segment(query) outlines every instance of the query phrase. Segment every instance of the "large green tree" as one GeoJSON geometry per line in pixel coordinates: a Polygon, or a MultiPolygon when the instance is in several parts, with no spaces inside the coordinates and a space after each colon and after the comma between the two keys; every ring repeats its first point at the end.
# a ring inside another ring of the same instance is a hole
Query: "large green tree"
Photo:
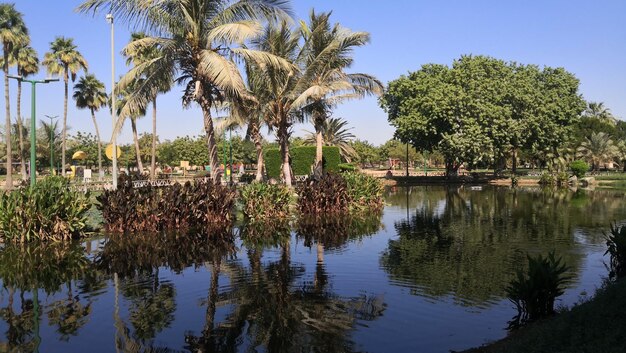
{"type": "Polygon", "coordinates": [[[571,125],[576,122],[586,105],[578,92],[579,82],[573,75],[560,68],[539,68],[533,65],[522,65],[482,56],[464,56],[453,62],[452,67],[435,64],[427,64],[417,71],[391,82],[380,103],[389,115],[389,121],[396,129],[396,137],[405,142],[409,142],[419,150],[432,151],[436,149],[443,154],[448,175],[454,174],[463,163],[469,168],[478,164],[490,163],[498,170],[503,169],[507,158],[512,156],[515,169],[517,150],[521,148],[537,158],[564,145],[571,133],[571,125]]]}
{"type": "Polygon", "coordinates": [[[87,72],[88,66],[87,61],[77,49],[77,47],[74,43],[72,38],[67,38],[60,36],[50,43],[50,51],[45,54],[42,64],[47,67],[47,72],[52,75],[62,75],[64,83],[64,101],[63,124],[61,141],[62,147],[62,152],[61,156],[62,164],[62,170],[65,171],[66,155],[67,118],[67,108],[69,93],[69,83],[70,77],[73,83],[79,71],[83,70],[87,72]]]}
{"type": "Polygon", "coordinates": [[[146,31],[147,37],[129,43],[124,51],[132,52],[138,48],[159,47],[160,51],[157,57],[136,66],[128,72],[119,84],[122,90],[126,84],[139,77],[146,76],[146,82],[156,79],[156,73],[177,71],[176,81],[184,86],[183,105],[187,106],[195,102],[202,110],[212,178],[217,176],[218,154],[215,141],[215,134],[211,111],[225,101],[229,97],[238,97],[246,92],[244,81],[233,59],[237,57],[264,65],[281,65],[281,60],[264,52],[248,49],[238,45],[258,35],[262,28],[261,19],[287,18],[286,8],[283,1],[261,0],[252,1],[240,0],[233,1],[223,0],[169,0],[149,2],[142,0],[115,1],[107,0],[87,0],[79,7],[79,11],[86,12],[95,11],[99,8],[110,10],[119,20],[131,22],[135,26],[146,31]]]}
{"type": "Polygon", "coordinates": [[[6,167],[7,173],[5,183],[5,188],[9,191],[12,187],[12,159],[11,132],[11,120],[9,84],[9,58],[14,48],[29,43],[28,30],[23,20],[22,14],[15,9],[15,4],[0,4],[0,41],[2,42],[3,58],[4,83],[5,87],[5,131],[6,153],[6,167]]]}
{"type": "Polygon", "coordinates": [[[74,92],[73,97],[76,101],[76,107],[83,109],[89,109],[94,124],[98,146],[98,169],[101,174],[103,170],[102,167],[101,140],[98,126],[95,114],[102,106],[106,105],[108,100],[104,84],[91,74],[89,74],[80,78],[78,83],[74,86],[74,92]]]}

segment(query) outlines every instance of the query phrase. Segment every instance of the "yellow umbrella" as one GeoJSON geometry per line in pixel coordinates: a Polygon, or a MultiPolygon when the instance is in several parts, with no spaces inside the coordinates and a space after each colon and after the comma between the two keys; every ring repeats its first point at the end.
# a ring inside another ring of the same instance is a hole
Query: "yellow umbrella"
{"type": "Polygon", "coordinates": [[[85,152],[81,151],[77,151],[72,155],[72,159],[75,160],[83,160],[87,158],[87,154],[85,152]]]}

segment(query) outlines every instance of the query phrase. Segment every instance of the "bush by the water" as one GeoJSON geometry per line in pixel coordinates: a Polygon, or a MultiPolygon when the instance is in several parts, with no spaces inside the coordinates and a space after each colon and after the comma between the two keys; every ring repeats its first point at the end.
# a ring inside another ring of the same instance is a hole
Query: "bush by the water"
{"type": "Polygon", "coordinates": [[[210,180],[196,179],[193,183],[189,182],[161,188],[149,186],[138,188],[133,187],[133,178],[126,176],[121,176],[118,183],[118,189],[106,191],[97,198],[105,223],[106,229],[113,232],[152,232],[169,229],[186,230],[209,230],[222,227],[229,227],[232,223],[232,211],[235,200],[235,191],[210,180]]]}
{"type": "Polygon", "coordinates": [[[330,173],[324,173],[320,178],[310,178],[296,188],[298,199],[298,209],[300,213],[305,214],[336,213],[345,213],[349,211],[350,201],[347,182],[341,175],[330,173]]]}
{"type": "Polygon", "coordinates": [[[292,192],[285,185],[272,185],[264,183],[252,183],[241,188],[239,195],[243,205],[243,213],[246,218],[251,221],[267,220],[285,218],[289,216],[289,209],[292,192]]]}
{"type": "Polygon", "coordinates": [[[27,186],[14,191],[0,194],[0,237],[3,241],[16,242],[25,242],[33,240],[66,240],[80,236],[84,233],[86,226],[86,214],[90,207],[89,194],[79,192],[71,190],[67,179],[60,177],[48,177],[31,187],[27,186]]]}
{"type": "Polygon", "coordinates": [[[373,177],[359,172],[346,172],[341,175],[345,180],[347,184],[347,191],[350,202],[350,209],[353,211],[377,211],[382,209],[383,205],[383,193],[384,189],[382,184],[379,179],[373,177]]]}
{"type": "Polygon", "coordinates": [[[581,160],[575,160],[577,161],[573,161],[570,165],[570,168],[572,172],[577,178],[581,178],[585,177],[586,172],[589,171],[590,167],[587,163],[581,160]]]}
{"type": "Polygon", "coordinates": [[[626,226],[622,226],[612,225],[611,228],[610,234],[606,235],[607,251],[604,253],[610,255],[610,271],[609,278],[622,278],[626,276],[626,226]]]}
{"type": "Polygon", "coordinates": [[[298,201],[298,209],[300,213],[308,215],[312,214],[331,213],[338,214],[352,212],[376,212],[382,209],[383,203],[383,187],[379,180],[373,177],[357,172],[346,172],[341,174],[325,173],[319,178],[310,178],[303,184],[297,187],[298,201]]]}
{"type": "Polygon", "coordinates": [[[572,278],[565,273],[570,269],[563,263],[561,258],[556,258],[553,251],[546,258],[538,254],[535,258],[527,255],[528,262],[528,266],[526,270],[518,270],[515,277],[506,289],[507,296],[516,306],[518,314],[509,325],[512,327],[516,327],[522,324],[533,321],[554,314],[554,303],[556,298],[564,293],[565,286],[569,281],[572,278]]]}

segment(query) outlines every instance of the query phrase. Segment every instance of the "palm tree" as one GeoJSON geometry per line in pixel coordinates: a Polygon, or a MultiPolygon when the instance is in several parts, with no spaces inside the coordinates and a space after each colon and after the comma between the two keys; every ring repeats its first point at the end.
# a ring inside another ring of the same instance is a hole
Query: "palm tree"
{"type": "Polygon", "coordinates": [[[74,87],[74,92],[73,97],[76,101],[76,106],[81,109],[86,108],[90,110],[93,122],[95,127],[98,146],[98,169],[100,173],[102,170],[101,145],[101,140],[95,114],[102,106],[107,104],[107,96],[104,84],[91,74],[81,77],[78,83],[74,87]]]}
{"type": "Polygon", "coordinates": [[[619,155],[619,150],[608,134],[602,132],[594,133],[591,136],[581,143],[577,150],[578,157],[588,160],[592,166],[592,170],[598,170],[602,164],[611,161],[615,157],[619,155]]]}
{"type": "Polygon", "coordinates": [[[613,125],[616,125],[616,120],[610,111],[610,109],[605,107],[603,102],[588,102],[587,107],[583,113],[583,117],[594,118],[608,122],[613,125]]]}
{"type": "Polygon", "coordinates": [[[352,51],[357,47],[363,46],[369,42],[369,32],[353,32],[336,24],[331,26],[330,19],[330,13],[322,13],[318,15],[311,11],[308,25],[302,24],[302,30],[305,43],[304,54],[304,65],[307,69],[310,81],[308,90],[310,94],[301,96],[306,101],[295,105],[304,103],[303,111],[313,120],[316,133],[316,172],[321,172],[322,160],[323,132],[326,120],[332,107],[345,100],[359,98],[367,94],[381,95],[383,91],[383,85],[373,76],[362,73],[345,74],[344,69],[349,68],[353,62],[352,51]]]}
{"type": "Polygon", "coordinates": [[[309,145],[316,145],[318,140],[318,134],[321,133],[323,141],[325,146],[335,146],[339,148],[341,156],[348,162],[350,162],[352,157],[356,157],[356,152],[350,143],[351,141],[355,139],[355,135],[349,132],[350,128],[346,128],[347,123],[348,122],[340,118],[331,118],[324,121],[323,125],[320,132],[309,132],[308,136],[306,138],[305,143],[309,145]]]}
{"type": "Polygon", "coordinates": [[[42,64],[47,67],[47,72],[52,75],[63,75],[64,85],[64,102],[63,123],[62,138],[61,142],[62,146],[62,170],[65,171],[66,151],[67,119],[68,90],[69,78],[74,82],[79,71],[83,70],[87,72],[88,66],[87,61],[77,49],[73,42],[73,38],[57,37],[54,41],[50,43],[50,51],[45,54],[42,64]]]}
{"type": "MultiPolygon", "coordinates": [[[[17,72],[19,76],[26,77],[34,74],[39,71],[39,61],[37,53],[33,48],[27,45],[24,45],[16,48],[13,54],[13,60],[17,67],[17,72]]],[[[19,137],[20,166],[22,173],[22,179],[25,180],[27,179],[24,154],[24,135],[20,132],[19,137]]],[[[18,126],[18,131],[23,132],[22,126],[21,105],[21,91],[22,93],[21,81],[18,81],[17,92],[17,115],[16,119],[18,126]]]]}
{"type": "Polygon", "coordinates": [[[297,69],[296,64],[302,52],[299,43],[301,36],[299,31],[291,30],[287,22],[283,21],[278,25],[269,24],[261,37],[255,40],[253,44],[258,50],[267,52],[279,57],[292,64],[296,68],[282,67],[262,67],[255,64],[253,69],[264,74],[256,74],[251,76],[252,81],[250,85],[255,87],[255,98],[261,105],[261,111],[268,126],[276,132],[281,154],[283,181],[287,186],[291,186],[291,171],[289,163],[289,141],[291,125],[303,119],[297,110],[292,110],[294,102],[299,96],[300,85],[303,74],[297,69]]]}
{"type": "Polygon", "coordinates": [[[137,127],[136,124],[137,119],[146,115],[146,108],[144,103],[135,101],[132,101],[134,92],[136,92],[135,86],[136,87],[142,84],[143,79],[140,79],[127,86],[125,90],[118,90],[118,97],[116,101],[117,108],[118,124],[122,124],[128,118],[130,118],[136,155],[137,167],[141,174],[143,171],[143,166],[141,158],[137,127]],[[134,104],[138,104],[131,109],[130,106],[134,104]]]}
{"type": "Polygon", "coordinates": [[[287,17],[286,9],[283,1],[269,0],[166,0],[155,2],[148,2],[141,0],[116,1],[106,0],[86,0],[77,10],[84,12],[95,11],[99,8],[106,8],[123,21],[134,22],[135,26],[146,31],[148,35],[127,45],[125,52],[134,52],[140,48],[159,47],[160,51],[157,57],[136,66],[127,73],[119,84],[121,90],[132,81],[139,77],[146,77],[145,85],[153,87],[153,81],[160,77],[162,72],[178,72],[176,82],[184,86],[183,105],[188,107],[193,101],[202,108],[212,178],[217,177],[218,158],[211,109],[224,102],[228,97],[238,97],[245,93],[245,85],[242,77],[232,58],[236,57],[266,65],[282,66],[286,63],[266,53],[235,46],[257,35],[261,30],[259,19],[287,17]]]}
{"type": "Polygon", "coordinates": [[[6,167],[7,172],[5,184],[5,189],[9,191],[12,187],[12,164],[11,133],[10,129],[11,123],[9,89],[9,56],[15,47],[28,43],[28,30],[22,18],[22,14],[15,9],[15,4],[0,4],[0,40],[2,41],[4,81],[5,89],[5,115],[6,167]]]}
{"type": "MultiPolygon", "coordinates": [[[[176,73],[170,70],[144,74],[144,77],[154,77],[149,81],[143,79],[139,85],[135,81],[132,85],[134,90],[126,90],[125,103],[120,112],[122,119],[118,120],[118,124],[123,124],[126,115],[137,117],[136,111],[143,111],[142,117],[145,113],[148,103],[152,102],[152,136],[150,176],[153,180],[156,176],[156,156],[157,134],[156,130],[157,114],[157,98],[158,94],[170,91],[176,73]]],[[[159,57],[160,51],[160,47],[147,47],[137,46],[123,52],[127,59],[126,63],[134,67],[144,64],[149,61],[159,57]]],[[[137,151],[138,165],[142,169],[137,139],[136,126],[133,120],[133,131],[137,151]]],[[[131,39],[130,43],[146,38],[146,34],[142,32],[131,33],[131,39]]]]}

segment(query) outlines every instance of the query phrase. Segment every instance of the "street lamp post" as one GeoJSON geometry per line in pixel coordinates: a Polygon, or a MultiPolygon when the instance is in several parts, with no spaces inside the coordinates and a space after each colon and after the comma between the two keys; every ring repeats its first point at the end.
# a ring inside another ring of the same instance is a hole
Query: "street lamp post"
{"type": "Polygon", "coordinates": [[[27,82],[31,83],[31,125],[30,138],[31,142],[30,155],[30,183],[31,187],[35,185],[36,179],[36,111],[36,84],[46,84],[46,83],[59,81],[59,78],[47,78],[43,80],[29,80],[25,79],[21,76],[8,75],[9,78],[15,79],[22,82],[27,82]]]}
{"type": "Polygon", "coordinates": [[[115,130],[117,117],[116,116],[116,104],[115,81],[115,63],[114,28],[114,19],[112,13],[108,13],[106,16],[106,20],[108,21],[111,26],[111,73],[112,81],[111,100],[112,124],[113,128],[112,141],[112,185],[114,190],[116,190],[118,182],[117,179],[118,172],[117,159],[117,147],[115,130]]]}
{"type": "Polygon", "coordinates": [[[58,114],[57,116],[53,116],[45,115],[49,120],[50,118],[50,169],[51,175],[53,175],[54,167],[54,147],[53,149],[54,141],[54,129],[52,124],[54,119],[58,118],[58,114]]]}

